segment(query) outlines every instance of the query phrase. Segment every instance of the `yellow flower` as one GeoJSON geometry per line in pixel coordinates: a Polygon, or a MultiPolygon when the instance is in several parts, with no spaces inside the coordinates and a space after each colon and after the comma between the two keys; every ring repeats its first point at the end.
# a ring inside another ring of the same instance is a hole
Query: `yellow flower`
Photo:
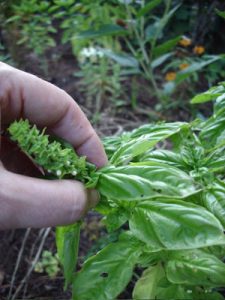
{"type": "Polygon", "coordinates": [[[187,47],[191,45],[192,41],[190,38],[184,37],[179,41],[179,45],[184,46],[182,47],[187,47]]]}
{"type": "Polygon", "coordinates": [[[198,55],[200,55],[204,53],[205,52],[205,48],[202,46],[195,46],[193,50],[194,53],[198,55]]]}
{"type": "Polygon", "coordinates": [[[167,81],[171,81],[175,80],[176,76],[176,73],[174,72],[168,72],[167,74],[166,72],[165,79],[167,81]]]}
{"type": "Polygon", "coordinates": [[[189,64],[187,63],[183,63],[179,65],[179,69],[182,70],[187,69],[185,68],[189,67],[189,64]]]}

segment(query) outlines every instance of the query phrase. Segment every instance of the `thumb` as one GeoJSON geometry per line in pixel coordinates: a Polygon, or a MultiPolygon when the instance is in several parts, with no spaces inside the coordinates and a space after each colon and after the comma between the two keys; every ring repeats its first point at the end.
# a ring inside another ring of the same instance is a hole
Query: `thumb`
{"type": "Polygon", "coordinates": [[[0,166],[0,229],[22,228],[29,227],[33,227],[37,228],[42,227],[47,227],[59,225],[65,225],[73,223],[80,219],[87,211],[89,207],[93,207],[98,202],[98,193],[94,190],[85,190],[83,184],[79,182],[71,180],[47,180],[28,177],[12,173],[0,166]]]}

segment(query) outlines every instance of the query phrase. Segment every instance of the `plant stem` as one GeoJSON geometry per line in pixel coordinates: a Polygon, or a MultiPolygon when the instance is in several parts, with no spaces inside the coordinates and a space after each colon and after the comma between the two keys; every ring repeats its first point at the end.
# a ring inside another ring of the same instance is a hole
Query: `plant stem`
{"type": "Polygon", "coordinates": [[[11,300],[12,298],[12,292],[14,285],[14,281],[15,283],[16,276],[19,266],[21,262],[22,257],[25,247],[26,243],[30,233],[31,229],[29,227],[25,232],[25,233],[20,250],[17,258],[16,265],[14,269],[14,270],[10,284],[10,288],[8,296],[8,298],[6,299],[11,300]]]}
{"type": "Polygon", "coordinates": [[[22,288],[26,283],[30,276],[35,266],[39,259],[45,242],[51,230],[51,228],[46,228],[44,234],[37,252],[33,261],[31,265],[26,274],[20,283],[12,297],[11,296],[10,300],[15,300],[17,297],[22,288]]]}
{"type": "Polygon", "coordinates": [[[152,61],[153,54],[156,44],[157,41],[160,33],[162,29],[164,26],[164,21],[170,9],[172,0],[167,0],[166,3],[165,9],[162,17],[161,22],[160,20],[161,25],[157,27],[156,32],[153,39],[151,43],[151,49],[150,58],[152,61]]]}
{"type": "MultiPolygon", "coordinates": [[[[150,81],[154,90],[156,96],[160,101],[161,97],[161,93],[158,88],[151,66],[151,58],[149,58],[148,54],[145,47],[144,34],[144,22],[143,24],[144,19],[142,18],[140,26],[140,34],[137,27],[135,23],[133,26],[133,22],[131,22],[132,26],[131,27],[137,41],[139,45],[139,47],[143,57],[143,59],[140,59],[139,62],[145,74],[146,79],[150,81]]],[[[134,56],[137,57],[137,52],[133,47],[131,43],[125,38],[125,43],[126,41],[127,45],[131,51],[134,56]]],[[[129,5],[126,5],[126,8],[128,16],[131,20],[133,19],[129,7],[129,5]]],[[[145,2],[144,0],[142,2],[142,7],[144,6],[145,2]]]]}
{"type": "MultiPolygon", "coordinates": [[[[172,0],[168,0],[167,2],[166,0],[166,4],[165,8],[161,22],[161,26],[158,26],[154,37],[151,43],[150,61],[154,60],[153,59],[153,55],[154,51],[159,35],[161,31],[164,26],[164,21],[170,9],[172,0]]],[[[162,94],[158,88],[157,84],[154,77],[154,72],[152,67],[150,63],[149,67],[149,71],[151,75],[152,81],[152,83],[154,87],[157,97],[160,100],[162,100],[162,94]]]]}

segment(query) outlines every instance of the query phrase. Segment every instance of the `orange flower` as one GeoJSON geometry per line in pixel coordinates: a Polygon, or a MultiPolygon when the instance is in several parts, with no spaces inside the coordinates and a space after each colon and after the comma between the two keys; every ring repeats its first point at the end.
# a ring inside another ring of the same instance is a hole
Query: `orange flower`
{"type": "Polygon", "coordinates": [[[185,68],[189,67],[189,64],[187,63],[183,63],[179,65],[179,69],[182,70],[187,69],[185,68]]]}
{"type": "Polygon", "coordinates": [[[192,40],[186,37],[184,37],[179,41],[179,45],[184,46],[182,47],[187,47],[191,45],[192,41],[192,40]]]}
{"type": "Polygon", "coordinates": [[[204,53],[205,52],[205,48],[202,46],[195,46],[193,50],[194,53],[198,55],[200,55],[204,53]]]}
{"type": "Polygon", "coordinates": [[[175,80],[176,76],[176,73],[174,72],[168,72],[167,74],[166,72],[165,79],[167,81],[171,81],[175,80]]]}

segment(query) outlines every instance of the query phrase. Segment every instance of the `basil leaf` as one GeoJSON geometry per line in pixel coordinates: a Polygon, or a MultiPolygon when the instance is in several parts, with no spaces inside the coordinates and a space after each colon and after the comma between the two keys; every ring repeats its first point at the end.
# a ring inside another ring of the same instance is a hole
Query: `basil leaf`
{"type": "Polygon", "coordinates": [[[118,200],[134,201],[139,200],[149,199],[161,196],[166,196],[185,197],[196,192],[196,189],[192,178],[182,171],[174,167],[162,165],[147,165],[143,163],[144,165],[135,164],[122,167],[107,167],[101,170],[101,174],[98,181],[97,188],[101,194],[109,198],[109,199],[118,200]]]}
{"type": "Polygon", "coordinates": [[[213,183],[215,184],[210,188],[205,191],[203,195],[203,203],[206,208],[216,216],[224,227],[225,229],[225,182],[219,180],[213,183]]]}
{"type": "Polygon", "coordinates": [[[223,88],[223,92],[220,93],[222,94],[218,97],[217,97],[214,107],[215,114],[216,113],[221,109],[224,108],[225,102],[225,82],[220,83],[222,84],[223,88]]]}
{"type": "Polygon", "coordinates": [[[193,104],[204,103],[209,101],[216,100],[217,98],[225,93],[225,87],[222,85],[218,85],[218,86],[210,88],[210,89],[203,93],[196,95],[193,99],[192,97],[191,103],[193,104]]]}
{"type": "Polygon", "coordinates": [[[131,236],[124,234],[119,241],[108,245],[94,256],[88,259],[84,264],[83,268],[75,275],[73,283],[73,299],[86,300],[94,299],[103,300],[110,300],[114,299],[124,290],[131,278],[135,264],[141,252],[141,246],[139,242],[131,236]]]}
{"type": "Polygon", "coordinates": [[[213,291],[210,289],[201,290],[198,286],[194,291],[193,294],[193,299],[196,300],[223,300],[225,299],[220,293],[213,291]]]}
{"type": "Polygon", "coordinates": [[[179,200],[157,199],[157,201],[147,201],[139,202],[134,209],[129,223],[131,232],[139,239],[147,244],[152,251],[157,251],[163,249],[168,249],[172,250],[179,249],[187,249],[204,247],[214,245],[224,244],[225,240],[222,226],[215,216],[202,207],[194,204],[179,200]]]}
{"type": "Polygon", "coordinates": [[[221,261],[215,256],[211,254],[206,253],[200,250],[194,250],[190,251],[183,251],[174,255],[178,257],[171,260],[167,263],[166,269],[166,273],[169,280],[173,283],[178,284],[193,285],[197,285],[213,287],[221,287],[225,285],[225,264],[221,261]]]}
{"type": "MultiPolygon", "coordinates": [[[[136,139],[142,137],[137,141],[141,143],[141,140],[146,140],[151,141],[152,145],[156,143],[156,140],[159,141],[164,138],[166,138],[176,133],[185,128],[188,128],[188,123],[182,122],[176,122],[172,123],[161,123],[155,124],[153,123],[144,125],[137,128],[130,132],[125,132],[118,136],[113,136],[105,137],[103,140],[104,147],[107,154],[110,159],[114,156],[113,160],[120,159],[120,153],[123,153],[123,151],[128,151],[128,147],[129,148],[136,143],[136,139]]],[[[128,158],[123,158],[124,162],[128,158]]],[[[132,159],[132,155],[129,159],[132,159]]]]}
{"type": "Polygon", "coordinates": [[[74,274],[77,261],[79,242],[80,230],[81,222],[77,222],[77,223],[68,226],[58,227],[56,229],[56,242],[59,259],[63,267],[65,280],[65,284],[64,288],[67,289],[68,285],[72,282],[72,279],[74,274]]]}
{"type": "MultiPolygon", "coordinates": [[[[225,152],[224,145],[218,145],[215,150],[212,150],[208,156],[208,157],[205,158],[205,162],[206,166],[212,170],[214,172],[223,171],[225,167],[225,152]]],[[[225,142],[225,139],[224,140],[225,142]]]]}
{"type": "Polygon", "coordinates": [[[133,298],[134,300],[143,299],[155,299],[159,282],[164,276],[165,278],[165,272],[161,265],[159,264],[155,266],[150,266],[149,268],[144,271],[141,277],[136,283],[133,292],[133,298]]]}
{"type": "Polygon", "coordinates": [[[203,126],[202,130],[200,134],[200,137],[206,148],[211,147],[213,147],[223,141],[225,136],[225,108],[221,108],[221,109],[205,122],[203,126]]]}
{"type": "Polygon", "coordinates": [[[117,151],[111,156],[110,162],[115,165],[122,165],[126,164],[130,161],[137,156],[142,154],[154,146],[159,142],[175,134],[182,130],[187,128],[189,125],[183,122],[177,122],[173,123],[150,124],[142,126],[132,132],[129,137],[127,135],[125,140],[121,144],[117,151]]]}
{"type": "Polygon", "coordinates": [[[166,276],[165,271],[160,264],[150,267],[144,271],[141,277],[137,282],[134,288],[133,293],[133,300],[148,299],[173,300],[175,299],[184,300],[189,300],[193,299],[190,293],[191,290],[189,290],[180,285],[172,284],[167,280],[166,276]]]}
{"type": "Polygon", "coordinates": [[[156,300],[157,299],[164,300],[175,300],[173,299],[180,300],[190,300],[194,299],[191,293],[189,293],[193,291],[184,286],[175,284],[171,284],[168,280],[164,280],[165,282],[158,287],[157,296],[156,300]]]}
{"type": "Polygon", "coordinates": [[[161,163],[167,164],[174,167],[179,168],[186,171],[187,169],[188,171],[189,167],[185,161],[182,158],[181,154],[169,150],[161,149],[156,149],[158,150],[150,151],[148,152],[141,157],[141,161],[146,161],[154,163],[154,162],[163,164],[161,163]]]}
{"type": "Polygon", "coordinates": [[[116,209],[111,208],[111,212],[103,219],[103,223],[106,225],[108,231],[111,232],[116,230],[120,228],[123,224],[127,222],[129,217],[129,213],[124,209],[120,208],[116,209]]]}

